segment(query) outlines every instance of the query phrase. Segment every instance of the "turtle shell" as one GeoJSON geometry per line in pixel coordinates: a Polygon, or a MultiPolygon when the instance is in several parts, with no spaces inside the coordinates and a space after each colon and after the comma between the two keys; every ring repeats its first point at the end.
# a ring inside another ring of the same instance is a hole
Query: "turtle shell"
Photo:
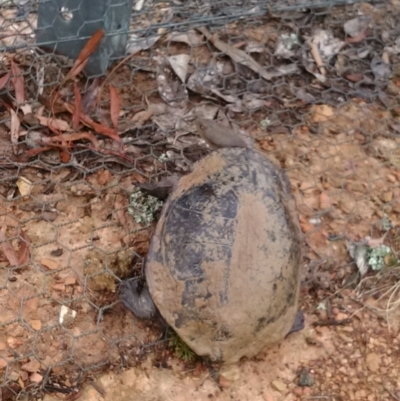
{"type": "Polygon", "coordinates": [[[283,339],[291,329],[297,313],[300,281],[301,247],[301,234],[289,183],[283,171],[255,150],[243,148],[224,148],[213,152],[198,162],[191,173],[181,178],[165,204],[151,241],[146,261],[146,280],[153,300],[162,316],[177,333],[198,355],[209,356],[212,360],[234,362],[245,356],[252,357],[269,344],[273,344],[283,339]]]}

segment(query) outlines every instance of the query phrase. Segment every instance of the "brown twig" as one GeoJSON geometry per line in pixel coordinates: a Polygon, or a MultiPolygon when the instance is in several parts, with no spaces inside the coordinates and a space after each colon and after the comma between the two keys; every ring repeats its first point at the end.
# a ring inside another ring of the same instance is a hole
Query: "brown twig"
{"type": "Polygon", "coordinates": [[[313,323],[313,326],[333,326],[344,325],[348,324],[352,322],[352,319],[348,318],[347,319],[335,320],[331,319],[333,320],[318,321],[313,323]]]}

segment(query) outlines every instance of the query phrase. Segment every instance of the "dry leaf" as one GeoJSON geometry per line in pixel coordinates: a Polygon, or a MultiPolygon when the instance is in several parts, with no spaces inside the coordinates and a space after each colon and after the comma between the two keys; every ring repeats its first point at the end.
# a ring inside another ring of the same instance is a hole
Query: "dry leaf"
{"type": "Polygon", "coordinates": [[[324,122],[329,120],[335,113],[334,114],[334,109],[330,106],[322,104],[323,105],[315,105],[312,110],[313,111],[312,118],[312,122],[324,122]]]}
{"type": "Polygon", "coordinates": [[[40,383],[43,379],[43,377],[38,373],[32,373],[34,374],[30,375],[30,381],[36,383],[40,383]]]}
{"type": "Polygon", "coordinates": [[[25,103],[25,83],[24,78],[20,69],[17,64],[14,63],[14,61],[11,61],[11,81],[14,87],[16,100],[18,104],[22,104],[25,103]]]}
{"type": "Polygon", "coordinates": [[[65,291],[65,284],[59,283],[55,284],[52,286],[52,290],[53,289],[57,291],[65,291]]]}
{"type": "Polygon", "coordinates": [[[162,114],[166,112],[167,108],[167,106],[164,102],[160,104],[150,104],[147,110],[142,111],[137,113],[132,117],[131,121],[133,122],[137,122],[136,127],[140,127],[148,120],[154,115],[162,114]]]}
{"type": "Polygon", "coordinates": [[[117,128],[120,110],[120,103],[118,93],[116,89],[113,85],[109,84],[110,96],[110,108],[111,120],[114,127],[117,128]]]}
{"type": "Polygon", "coordinates": [[[41,265],[42,265],[50,270],[55,270],[59,268],[59,263],[56,261],[52,260],[48,258],[42,258],[40,261],[41,265]]]}
{"type": "Polygon", "coordinates": [[[142,50],[146,50],[150,48],[158,41],[161,36],[160,35],[141,37],[136,36],[131,34],[128,40],[128,42],[126,48],[126,53],[132,55],[137,53],[142,50]]]}
{"type": "Polygon", "coordinates": [[[19,107],[22,112],[23,112],[24,116],[25,116],[32,113],[32,106],[28,104],[24,104],[19,107]]]}
{"type": "Polygon", "coordinates": [[[21,196],[25,197],[25,196],[29,195],[33,186],[31,181],[30,181],[26,178],[22,176],[20,176],[17,180],[17,182],[16,183],[18,188],[21,195],[21,196]]]}
{"type": "Polygon", "coordinates": [[[122,227],[126,227],[127,226],[127,222],[125,210],[123,204],[119,202],[115,202],[114,205],[115,214],[118,222],[122,227]]]}
{"type": "Polygon", "coordinates": [[[364,78],[364,74],[362,73],[351,73],[349,74],[345,74],[344,77],[345,78],[350,81],[353,82],[359,82],[363,80],[364,78]]]}
{"type": "Polygon", "coordinates": [[[66,121],[60,119],[54,118],[45,117],[45,116],[36,115],[41,125],[47,126],[48,128],[54,132],[61,131],[70,131],[71,129],[69,125],[66,121]]]}
{"type": "Polygon", "coordinates": [[[82,102],[82,107],[81,112],[85,115],[90,115],[93,111],[96,105],[98,94],[101,86],[101,82],[100,78],[95,78],[83,97],[82,102]]]}
{"type": "Polygon", "coordinates": [[[65,277],[64,284],[67,285],[75,285],[77,283],[77,279],[74,277],[67,277],[66,279],[65,277]]]}
{"type": "Polygon", "coordinates": [[[326,193],[327,192],[322,192],[320,195],[320,199],[319,201],[320,205],[320,209],[323,210],[329,209],[332,205],[330,198],[326,193]]]}
{"type": "Polygon", "coordinates": [[[4,88],[8,82],[10,78],[11,74],[9,71],[8,73],[7,73],[3,76],[0,78],[0,90],[4,88]]]}
{"type": "Polygon", "coordinates": [[[361,34],[366,32],[368,29],[369,23],[371,22],[371,18],[368,16],[360,15],[352,19],[346,21],[343,25],[343,29],[346,34],[353,38],[357,37],[361,34]]]}
{"type": "Polygon", "coordinates": [[[34,330],[39,331],[41,329],[42,325],[40,320],[31,320],[30,323],[30,325],[34,330]]]}
{"type": "Polygon", "coordinates": [[[52,148],[50,147],[42,147],[38,148],[30,149],[29,150],[25,152],[17,158],[16,157],[16,161],[21,162],[26,162],[30,160],[31,158],[35,157],[39,154],[49,150],[52,148]]]}
{"type": "MultiPolygon", "coordinates": [[[[87,126],[94,129],[97,133],[101,134],[110,138],[121,144],[123,142],[122,141],[117,132],[116,129],[108,127],[104,125],[97,123],[94,121],[88,116],[82,113],[80,113],[80,121],[87,126]]],[[[69,103],[65,103],[65,105],[69,113],[73,114],[75,110],[75,106],[73,104],[69,103]]]]}
{"type": "Polygon", "coordinates": [[[67,163],[69,162],[71,158],[71,154],[67,151],[65,150],[61,150],[60,153],[60,159],[63,163],[67,163]]]}
{"type": "Polygon", "coordinates": [[[26,363],[21,366],[21,369],[28,372],[33,373],[37,372],[40,368],[40,362],[36,360],[32,360],[27,363],[26,363]]]}
{"type": "Polygon", "coordinates": [[[347,37],[346,39],[346,43],[358,43],[364,40],[368,35],[368,31],[366,30],[367,31],[361,32],[358,36],[352,37],[347,37]]]}
{"type": "Polygon", "coordinates": [[[14,337],[8,337],[7,340],[7,344],[9,348],[14,349],[15,349],[23,344],[23,341],[14,337]]]}
{"type": "Polygon", "coordinates": [[[5,359],[1,358],[0,359],[0,369],[5,369],[3,368],[7,367],[7,361],[5,359]]]}
{"type": "Polygon", "coordinates": [[[158,65],[157,66],[157,73],[156,80],[158,88],[158,91],[163,101],[165,101],[169,106],[183,108],[188,100],[188,92],[185,86],[176,75],[173,70],[168,61],[167,58],[161,56],[157,58],[158,65]]]}
{"type": "Polygon", "coordinates": [[[245,52],[230,45],[220,40],[217,34],[212,35],[205,27],[201,27],[196,29],[198,29],[217,49],[224,53],[229,57],[235,62],[245,66],[257,73],[266,80],[270,80],[277,76],[292,74],[296,73],[298,69],[297,65],[292,64],[286,68],[277,69],[277,70],[273,72],[269,72],[260,64],[252,57],[245,52]]]}
{"type": "Polygon", "coordinates": [[[67,81],[75,77],[83,70],[87,63],[90,56],[97,48],[100,42],[104,35],[104,31],[101,29],[96,31],[83,47],[71,69],[63,81],[62,85],[67,81]]]}
{"type": "Polygon", "coordinates": [[[167,36],[167,41],[178,42],[186,43],[190,46],[195,46],[200,45],[204,43],[204,40],[202,36],[198,34],[193,30],[189,30],[191,31],[180,33],[182,32],[173,32],[167,36]]]}
{"type": "Polygon", "coordinates": [[[3,225],[1,229],[0,230],[0,237],[1,245],[3,252],[11,266],[18,266],[19,262],[18,257],[13,247],[9,241],[7,240],[6,233],[6,226],[3,225]]]}
{"type": "Polygon", "coordinates": [[[11,125],[10,129],[11,141],[13,149],[14,154],[17,155],[18,153],[18,142],[19,138],[20,122],[18,116],[15,111],[11,108],[8,110],[10,111],[11,119],[11,125]]]}
{"type": "Polygon", "coordinates": [[[104,170],[99,171],[97,175],[97,180],[98,184],[103,186],[108,184],[113,179],[113,175],[111,174],[109,170],[104,169],[104,170]]]}
{"type": "Polygon", "coordinates": [[[181,54],[179,55],[175,55],[167,58],[173,70],[183,83],[185,83],[186,79],[189,62],[191,58],[189,55],[185,54],[181,54]]]}
{"type": "MultiPolygon", "coordinates": [[[[97,139],[92,133],[88,132],[80,132],[76,133],[66,134],[61,134],[56,137],[49,138],[45,141],[50,144],[55,144],[58,142],[65,143],[65,145],[67,145],[71,142],[72,142],[83,139],[87,139],[92,142],[94,148],[96,149],[100,147],[99,143],[97,139]]],[[[60,145],[58,146],[62,146],[64,145],[60,145]]]]}
{"type": "Polygon", "coordinates": [[[349,253],[355,262],[360,273],[362,278],[368,271],[369,267],[367,260],[368,253],[368,249],[367,245],[365,241],[356,242],[350,241],[346,241],[346,246],[349,253]]]}
{"type": "Polygon", "coordinates": [[[27,263],[29,259],[30,253],[30,241],[26,233],[22,230],[21,229],[20,235],[22,239],[20,247],[20,250],[18,255],[19,265],[22,265],[27,263]]]}
{"type": "Polygon", "coordinates": [[[231,387],[232,383],[232,381],[227,379],[222,375],[220,375],[219,378],[218,382],[220,387],[223,388],[227,388],[231,387]]]}
{"type": "Polygon", "coordinates": [[[78,86],[76,82],[74,82],[74,87],[75,107],[75,113],[74,111],[72,122],[72,126],[74,130],[78,130],[79,126],[80,118],[80,114],[82,107],[82,101],[80,93],[78,86]]]}

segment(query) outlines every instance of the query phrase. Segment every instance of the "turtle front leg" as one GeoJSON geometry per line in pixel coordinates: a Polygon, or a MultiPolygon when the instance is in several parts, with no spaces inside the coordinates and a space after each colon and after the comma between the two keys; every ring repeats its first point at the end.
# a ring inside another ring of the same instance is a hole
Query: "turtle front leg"
{"type": "Polygon", "coordinates": [[[124,306],[132,312],[137,318],[144,319],[150,319],[156,316],[157,310],[149,292],[147,285],[140,283],[138,279],[129,279],[122,281],[119,287],[120,295],[121,300],[124,306]]]}

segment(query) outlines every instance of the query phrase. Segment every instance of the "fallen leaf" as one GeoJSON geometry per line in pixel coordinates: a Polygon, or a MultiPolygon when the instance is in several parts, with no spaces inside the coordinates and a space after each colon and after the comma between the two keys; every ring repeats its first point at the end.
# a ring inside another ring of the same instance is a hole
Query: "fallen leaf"
{"type": "Polygon", "coordinates": [[[167,41],[178,42],[186,43],[190,46],[195,46],[200,45],[204,43],[204,40],[202,36],[198,34],[193,30],[189,30],[191,31],[183,32],[173,32],[167,36],[167,41]]]}
{"type": "Polygon", "coordinates": [[[6,360],[2,358],[0,358],[0,369],[3,369],[8,366],[6,365],[8,364],[6,360]]]}
{"type": "Polygon", "coordinates": [[[19,107],[22,112],[23,112],[24,116],[28,115],[32,113],[32,106],[28,104],[24,104],[19,107]]]}
{"type": "Polygon", "coordinates": [[[159,40],[161,36],[160,35],[150,36],[143,37],[141,38],[135,35],[130,35],[126,48],[126,53],[132,55],[136,54],[137,53],[142,50],[146,50],[150,48],[159,40]]]}
{"type": "Polygon", "coordinates": [[[188,99],[188,93],[187,89],[177,76],[173,70],[168,60],[165,56],[160,56],[155,59],[157,62],[157,67],[156,80],[158,88],[158,91],[163,101],[173,108],[177,107],[182,108],[187,103],[188,99]]]}
{"type": "Polygon", "coordinates": [[[19,262],[18,257],[13,247],[9,241],[7,240],[6,233],[6,226],[3,225],[1,229],[0,230],[0,238],[2,250],[11,266],[18,266],[19,262]]]}
{"type": "Polygon", "coordinates": [[[16,337],[8,337],[7,340],[7,344],[9,348],[14,349],[15,349],[23,344],[23,341],[15,338],[16,337]]]}
{"type": "Polygon", "coordinates": [[[42,147],[38,148],[30,149],[29,150],[25,152],[17,158],[16,157],[16,161],[21,162],[26,162],[30,160],[31,158],[35,157],[39,154],[49,150],[52,148],[50,147],[42,147]]]}
{"type": "Polygon", "coordinates": [[[46,116],[35,115],[38,119],[40,124],[46,126],[54,132],[61,131],[70,131],[71,129],[69,124],[65,121],[60,119],[54,118],[44,117],[46,116]]]}
{"type": "Polygon", "coordinates": [[[312,122],[323,122],[327,121],[334,115],[334,111],[332,107],[327,105],[321,104],[323,105],[315,105],[312,110],[313,112],[312,118],[312,122]]]}
{"type": "Polygon", "coordinates": [[[369,267],[367,260],[368,253],[368,249],[367,245],[364,241],[356,242],[350,241],[346,241],[346,246],[349,253],[352,258],[355,262],[360,273],[362,278],[368,271],[369,267]]]}
{"type": "Polygon", "coordinates": [[[353,38],[357,37],[364,33],[368,28],[368,26],[371,21],[370,17],[368,16],[360,15],[352,19],[346,21],[343,26],[344,32],[348,35],[353,38]]]}
{"type": "Polygon", "coordinates": [[[68,163],[70,160],[71,156],[69,152],[65,150],[61,150],[60,153],[60,160],[64,163],[68,163]]]}
{"type": "Polygon", "coordinates": [[[97,180],[98,184],[103,186],[108,184],[112,179],[113,177],[109,170],[104,169],[104,170],[99,171],[97,175],[97,180]]]}
{"type": "Polygon", "coordinates": [[[64,280],[64,284],[67,285],[75,285],[77,283],[77,279],[74,277],[68,277],[64,280]]]}
{"type": "Polygon", "coordinates": [[[231,387],[232,383],[232,381],[225,378],[224,376],[220,375],[219,378],[218,382],[220,387],[223,388],[227,388],[231,387]]]}
{"type": "Polygon", "coordinates": [[[167,109],[167,105],[165,103],[162,103],[158,104],[150,104],[147,110],[142,111],[137,113],[132,117],[131,121],[133,122],[137,122],[136,127],[140,127],[148,120],[154,115],[161,114],[165,113],[167,109]]]}
{"type": "Polygon", "coordinates": [[[384,80],[388,79],[391,73],[391,66],[383,61],[382,58],[379,57],[375,55],[371,61],[370,66],[372,73],[373,73],[376,80],[384,80]]]}
{"type": "Polygon", "coordinates": [[[53,289],[57,291],[65,291],[65,284],[59,283],[55,284],[52,286],[52,290],[53,289]]]}
{"type": "Polygon", "coordinates": [[[330,208],[332,206],[331,201],[329,197],[326,193],[327,192],[323,192],[320,194],[320,198],[319,201],[320,205],[319,205],[321,210],[326,210],[330,208]]]}
{"type": "Polygon", "coordinates": [[[110,96],[110,108],[111,120],[114,127],[117,128],[120,110],[120,103],[118,93],[116,89],[113,85],[109,84],[110,96]]]}
{"type": "Polygon", "coordinates": [[[361,32],[358,36],[352,37],[347,37],[346,39],[346,43],[358,43],[364,40],[368,35],[368,31],[366,30],[367,31],[361,32]]]}
{"type": "Polygon", "coordinates": [[[101,79],[99,78],[95,78],[83,97],[82,102],[82,110],[81,110],[83,114],[90,115],[96,106],[99,90],[101,86],[101,79]]]}
{"type": "Polygon", "coordinates": [[[255,72],[260,74],[264,79],[269,80],[271,79],[271,76],[267,73],[262,74],[262,67],[259,63],[246,53],[239,49],[235,48],[220,40],[216,34],[214,35],[209,32],[205,27],[197,28],[216,48],[230,57],[233,61],[246,66],[255,72]]]}
{"type": "Polygon", "coordinates": [[[114,206],[115,213],[117,220],[122,227],[126,227],[127,226],[127,222],[126,215],[124,207],[121,203],[115,201],[114,206]]]}
{"type": "Polygon", "coordinates": [[[0,90],[4,88],[8,82],[10,78],[11,74],[9,71],[8,73],[7,73],[3,76],[0,78],[0,90]]]}
{"type": "Polygon", "coordinates": [[[187,74],[188,65],[191,58],[190,55],[184,54],[179,54],[181,55],[176,55],[168,57],[168,60],[173,70],[183,83],[185,83],[187,74]]]}
{"type": "Polygon", "coordinates": [[[30,375],[30,381],[35,383],[39,383],[43,380],[43,376],[42,376],[38,373],[32,373],[34,374],[30,375]]]}
{"type": "Polygon", "coordinates": [[[14,87],[16,100],[18,104],[22,104],[25,103],[25,83],[24,78],[20,69],[16,63],[15,64],[13,60],[11,62],[11,81],[14,87]]]}
{"type": "Polygon", "coordinates": [[[19,265],[21,265],[25,264],[29,261],[30,251],[30,241],[26,233],[22,230],[21,229],[20,235],[22,239],[19,253],[18,255],[19,265]]]}
{"type": "MultiPolygon", "coordinates": [[[[117,132],[114,128],[111,128],[104,125],[99,124],[94,121],[88,116],[82,113],[80,113],[80,121],[87,126],[94,129],[97,133],[101,134],[110,138],[114,140],[119,143],[123,143],[117,132]]],[[[69,112],[73,115],[75,108],[74,104],[69,103],[65,103],[65,105],[68,111],[69,112]]]]}
{"type": "Polygon", "coordinates": [[[96,149],[100,147],[99,143],[97,139],[92,133],[88,132],[77,132],[79,133],[61,134],[56,137],[50,138],[45,142],[54,144],[58,142],[64,143],[64,141],[67,145],[71,142],[72,142],[83,139],[87,139],[92,142],[94,148],[96,149]]]}
{"type": "Polygon", "coordinates": [[[42,325],[40,320],[31,320],[30,323],[30,325],[34,330],[39,331],[41,329],[42,325]]]}
{"type": "Polygon", "coordinates": [[[360,73],[352,73],[350,74],[345,74],[344,77],[345,78],[350,81],[353,82],[359,82],[363,80],[364,78],[364,74],[360,73]]]}
{"type": "Polygon", "coordinates": [[[74,130],[78,130],[80,119],[80,114],[82,107],[82,101],[80,93],[78,86],[76,82],[74,82],[74,86],[75,106],[75,111],[73,115],[72,124],[72,126],[74,130]]]}
{"type": "Polygon", "coordinates": [[[18,153],[18,142],[19,138],[20,122],[18,116],[15,111],[11,108],[8,110],[10,111],[11,119],[10,129],[11,141],[13,149],[14,154],[17,155],[18,153]]]}
{"type": "Polygon", "coordinates": [[[87,63],[90,56],[97,48],[100,42],[104,35],[104,30],[100,29],[93,34],[91,38],[87,41],[85,45],[82,49],[74,63],[71,69],[63,81],[62,85],[67,81],[75,77],[83,70],[87,63]]]}
{"type": "Polygon", "coordinates": [[[22,196],[24,197],[30,194],[31,190],[33,186],[31,181],[30,181],[26,178],[22,176],[20,176],[17,180],[16,184],[21,195],[22,196]]]}
{"type": "Polygon", "coordinates": [[[40,261],[41,265],[42,265],[50,270],[55,270],[59,268],[59,263],[56,261],[52,260],[48,258],[42,258],[40,261]]]}

